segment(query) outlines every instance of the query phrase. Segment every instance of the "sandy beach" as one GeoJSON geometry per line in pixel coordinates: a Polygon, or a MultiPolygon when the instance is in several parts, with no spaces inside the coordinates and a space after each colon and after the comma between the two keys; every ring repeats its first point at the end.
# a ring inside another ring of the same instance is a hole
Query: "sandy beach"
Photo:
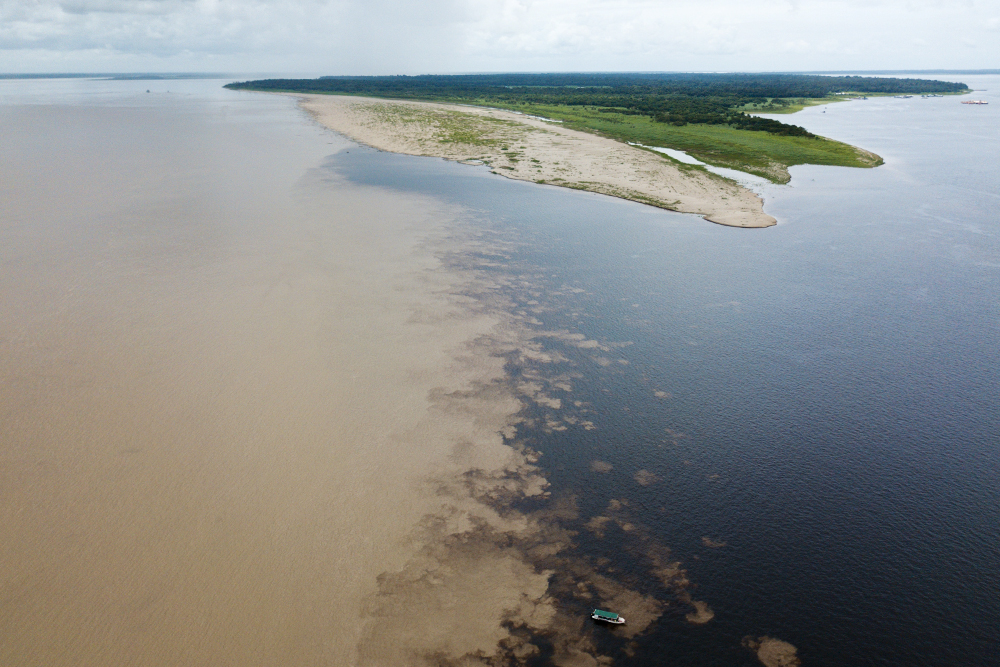
{"type": "Polygon", "coordinates": [[[297,95],[304,107],[319,123],[358,142],[382,150],[413,155],[432,156],[475,164],[488,164],[494,172],[510,178],[596,192],[680,212],[697,214],[709,221],[728,226],[752,228],[773,226],[777,220],[763,212],[761,197],[743,187],[699,169],[693,169],[654,152],[606,138],[561,127],[558,123],[502,110],[432,103],[402,101],[331,95],[297,95]]]}

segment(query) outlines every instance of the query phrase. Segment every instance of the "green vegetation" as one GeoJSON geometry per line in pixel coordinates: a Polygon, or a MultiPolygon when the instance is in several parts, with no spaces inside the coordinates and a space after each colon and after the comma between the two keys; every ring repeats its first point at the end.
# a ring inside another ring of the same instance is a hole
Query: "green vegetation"
{"type": "MultiPolygon", "coordinates": [[[[959,93],[968,91],[966,84],[919,79],[779,74],[499,74],[495,75],[352,77],[324,77],[317,79],[275,79],[229,84],[228,89],[336,94],[460,103],[503,108],[563,121],[574,129],[595,132],[623,141],[682,150],[707,163],[755,173],[776,182],[787,182],[789,165],[804,164],[874,167],[883,162],[872,153],[812,134],[798,126],[754,115],[760,113],[792,113],[806,106],[842,100],[852,95],[959,93]]],[[[467,141],[462,131],[457,129],[453,141],[467,141]]]]}
{"type": "Polygon", "coordinates": [[[658,122],[647,116],[611,113],[592,107],[525,105],[518,108],[522,112],[563,121],[564,125],[573,129],[595,132],[623,141],[649,146],[675,148],[709,164],[745,171],[779,183],[787,182],[789,178],[787,167],[799,164],[814,164],[857,167],[874,167],[883,162],[877,156],[843,143],[819,137],[787,136],[758,131],[747,131],[729,126],[712,124],[692,124],[680,125],[658,122]]]}
{"type": "Polygon", "coordinates": [[[747,113],[790,114],[798,112],[807,107],[845,101],[856,98],[855,96],[837,95],[831,95],[821,98],[767,98],[748,103],[735,109],[747,113]]]}

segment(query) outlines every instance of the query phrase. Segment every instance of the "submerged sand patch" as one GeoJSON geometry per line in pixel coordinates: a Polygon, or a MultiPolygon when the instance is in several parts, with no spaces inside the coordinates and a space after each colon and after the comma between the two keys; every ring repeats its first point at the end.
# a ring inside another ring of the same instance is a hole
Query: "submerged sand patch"
{"type": "Polygon", "coordinates": [[[703,536],[701,539],[703,545],[706,547],[715,549],[716,548],[722,548],[728,546],[726,541],[714,539],[708,536],[703,536]]]}
{"type": "Polygon", "coordinates": [[[737,227],[765,227],[775,225],[777,220],[763,212],[760,197],[744,187],[706,171],[675,163],[663,155],[603,137],[574,130],[541,119],[498,109],[334,95],[295,95],[319,123],[358,142],[381,150],[414,155],[433,156],[474,164],[487,164],[496,173],[511,178],[595,192],[685,213],[695,213],[714,223],[737,227]]]}
{"type": "Polygon", "coordinates": [[[692,600],[691,603],[695,610],[694,612],[689,613],[684,617],[690,622],[696,624],[703,624],[711,621],[714,617],[714,613],[711,609],[708,604],[702,601],[692,600]]]}
{"type": "Polygon", "coordinates": [[[598,460],[593,460],[590,464],[591,471],[598,473],[605,474],[609,473],[614,469],[613,465],[607,462],[598,460]]]}
{"type": "Polygon", "coordinates": [[[743,641],[743,646],[754,652],[761,663],[767,667],[797,667],[802,663],[797,655],[797,650],[795,646],[782,640],[766,636],[756,638],[747,636],[743,641]]]}
{"type": "Polygon", "coordinates": [[[642,486],[649,486],[661,480],[661,478],[657,475],[647,470],[643,469],[636,472],[633,477],[638,484],[642,486]]]}

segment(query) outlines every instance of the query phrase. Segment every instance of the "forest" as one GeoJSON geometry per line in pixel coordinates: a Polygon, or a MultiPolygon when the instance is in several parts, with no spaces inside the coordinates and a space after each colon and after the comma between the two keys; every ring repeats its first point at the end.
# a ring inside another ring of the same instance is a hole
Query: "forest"
{"type": "Polygon", "coordinates": [[[618,73],[556,73],[550,74],[422,75],[418,76],[327,76],[316,79],[271,79],[229,84],[227,88],[243,90],[344,94],[419,100],[468,103],[520,110],[524,106],[559,106],[592,108],[604,113],[644,116],[655,122],[681,126],[691,124],[728,126],[735,129],[761,131],[783,136],[813,137],[801,127],[749,114],[747,110],[759,112],[775,111],[797,101],[822,99],[845,93],[879,95],[962,93],[969,89],[962,83],[906,78],[780,74],[618,73]]]}

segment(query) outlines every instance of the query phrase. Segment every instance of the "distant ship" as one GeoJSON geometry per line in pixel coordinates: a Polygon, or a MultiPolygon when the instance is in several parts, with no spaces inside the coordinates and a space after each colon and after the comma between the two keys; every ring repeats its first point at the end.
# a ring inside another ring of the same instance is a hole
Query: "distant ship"
{"type": "Polygon", "coordinates": [[[618,614],[597,609],[594,609],[590,617],[595,620],[615,624],[624,624],[626,619],[618,614]]]}
{"type": "Polygon", "coordinates": [[[987,105],[989,101],[981,100],[966,100],[961,102],[962,104],[977,105],[987,105]]]}

